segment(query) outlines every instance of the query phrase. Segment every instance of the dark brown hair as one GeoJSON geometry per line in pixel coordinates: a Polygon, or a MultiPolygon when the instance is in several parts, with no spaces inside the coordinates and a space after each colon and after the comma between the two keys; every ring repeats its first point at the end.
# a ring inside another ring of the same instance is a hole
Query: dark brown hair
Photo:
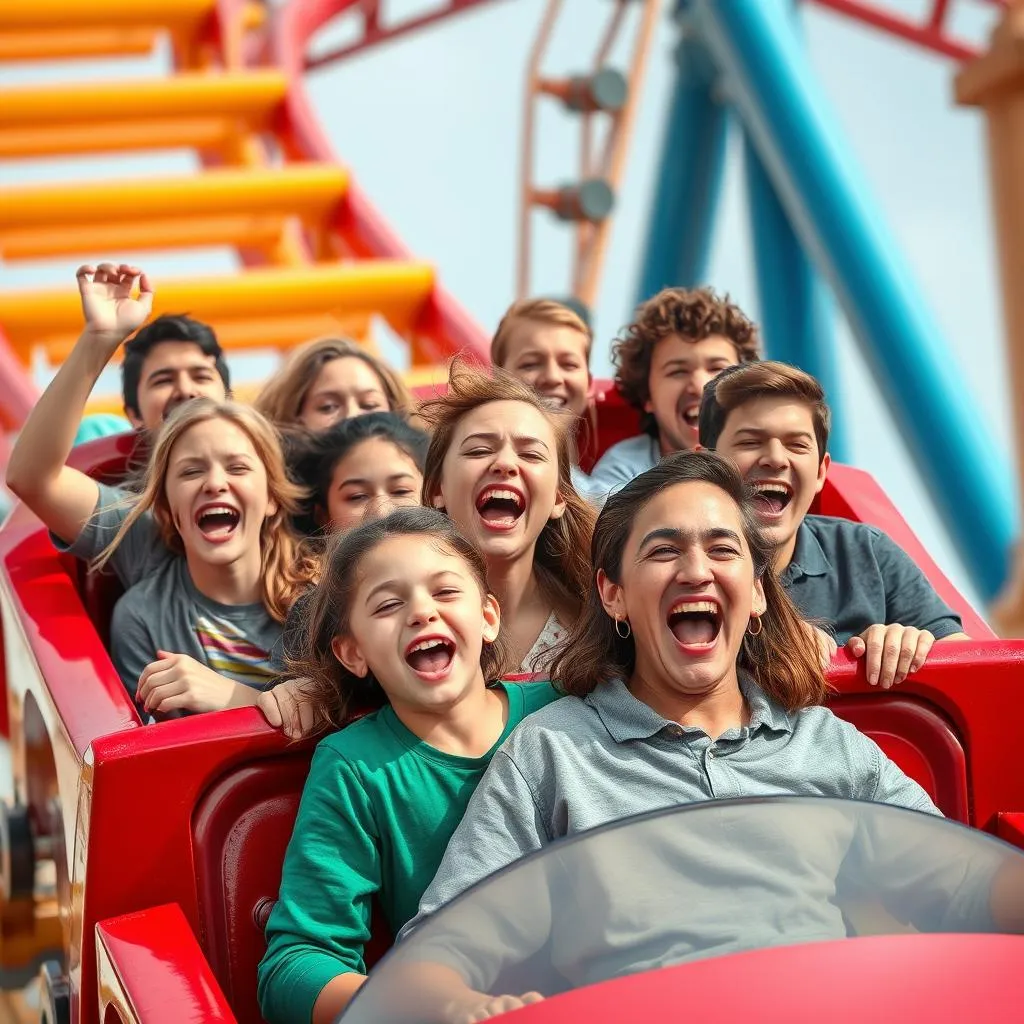
{"type": "Polygon", "coordinates": [[[653,415],[643,410],[650,397],[649,379],[653,351],[657,344],[669,335],[677,335],[686,340],[696,342],[716,335],[725,337],[734,345],[739,363],[755,361],[760,358],[760,341],[756,325],[726,296],[720,296],[711,288],[686,289],[669,287],[639,306],[634,319],[612,346],[612,361],[615,368],[615,385],[625,400],[642,414],[641,426],[644,432],[657,436],[657,427],[653,415]]]}
{"type": "MultiPolygon", "coordinates": [[[[761,580],[767,604],[759,634],[745,636],[738,658],[738,668],[748,673],[766,694],[790,711],[822,703],[828,691],[816,644],[772,569],[772,549],[763,536],[754,509],[752,492],[746,487],[734,465],[712,453],[684,451],[668,457],[609,497],[598,519],[593,538],[592,559],[594,570],[602,570],[614,582],[620,582],[623,555],[638,513],[664,488],[687,482],[705,482],[723,490],[740,509],[744,534],[753,560],[755,577],[761,580]]],[[[632,634],[623,640],[602,604],[595,580],[582,615],[569,630],[552,665],[551,676],[564,692],[583,697],[598,685],[616,678],[628,679],[635,668],[635,642],[632,634]]]]}
{"type": "Polygon", "coordinates": [[[821,384],[811,375],[791,365],[775,361],[765,361],[728,368],[704,387],[699,418],[699,443],[706,448],[715,449],[724,430],[729,414],[741,406],[753,401],[766,398],[789,399],[809,405],[819,454],[819,463],[826,455],[831,424],[831,416],[821,384]]]}
{"type": "Polygon", "coordinates": [[[420,411],[433,430],[424,470],[423,501],[428,505],[440,494],[443,463],[458,424],[465,415],[488,403],[503,401],[520,402],[537,410],[551,425],[555,433],[558,464],[558,488],[566,505],[564,515],[547,522],[537,540],[534,558],[534,572],[544,596],[555,609],[565,609],[575,616],[583,607],[590,584],[591,570],[587,555],[593,531],[596,513],[592,506],[576,492],[571,479],[571,469],[575,462],[573,438],[573,417],[553,412],[529,386],[508,372],[495,368],[491,376],[453,362],[446,395],[424,403],[420,411]]]}
{"type": "MultiPolygon", "coordinates": [[[[413,535],[441,546],[465,562],[479,586],[482,597],[490,592],[484,560],[478,551],[460,535],[446,515],[430,508],[412,506],[398,509],[386,517],[363,524],[346,533],[334,536],[324,556],[320,581],[310,596],[303,627],[296,643],[297,651],[288,660],[288,669],[281,680],[307,678],[303,699],[313,707],[317,729],[345,725],[354,713],[382,706],[387,700],[384,690],[373,676],[359,677],[349,671],[334,655],[331,641],[348,633],[352,601],[359,581],[359,567],[364,557],[389,538],[413,535]]],[[[495,642],[484,644],[480,661],[485,680],[499,679],[508,667],[507,651],[500,637],[495,642]]]]}

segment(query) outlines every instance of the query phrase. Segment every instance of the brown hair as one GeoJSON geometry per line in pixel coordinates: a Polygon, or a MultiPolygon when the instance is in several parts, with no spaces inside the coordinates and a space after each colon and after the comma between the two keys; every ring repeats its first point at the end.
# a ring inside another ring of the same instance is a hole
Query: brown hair
{"type": "Polygon", "coordinates": [[[586,339],[585,354],[588,365],[593,338],[592,331],[584,320],[572,309],[556,301],[548,299],[529,299],[516,301],[508,308],[499,323],[491,343],[491,361],[495,366],[504,367],[510,355],[509,348],[514,326],[524,321],[551,326],[565,327],[579,332],[586,339]]]}
{"type": "Polygon", "coordinates": [[[284,622],[294,599],[316,578],[317,564],[299,552],[299,542],[289,525],[305,492],[288,478],[280,445],[273,427],[255,409],[231,401],[217,402],[207,398],[196,398],[180,406],[163,425],[149,457],[143,488],[139,495],[130,499],[132,508],[109,545],[94,560],[92,568],[99,569],[107,562],[132,526],[147,510],[151,510],[163,541],[174,552],[184,554],[184,546],[173,522],[166,491],[170,457],[176,443],[192,426],[215,419],[222,419],[235,425],[248,437],[265,469],[269,496],[277,506],[276,511],[262,522],[260,533],[262,600],[269,614],[278,622],[284,622]]]}
{"type": "Polygon", "coordinates": [[[535,409],[550,423],[555,434],[558,465],[558,489],[566,505],[564,515],[547,521],[537,541],[532,567],[542,592],[555,609],[565,609],[575,616],[583,606],[590,586],[590,565],[587,557],[596,515],[592,506],[577,493],[571,479],[571,469],[574,464],[573,417],[552,412],[529,386],[508,372],[495,367],[492,377],[453,361],[446,395],[424,403],[420,413],[433,429],[424,470],[423,501],[428,505],[440,494],[443,463],[458,424],[465,415],[488,403],[504,401],[520,402],[535,409]]]}
{"type": "MultiPolygon", "coordinates": [[[[332,539],[324,556],[320,582],[311,595],[297,647],[300,655],[288,659],[288,670],[283,679],[304,679],[302,700],[312,706],[317,729],[345,725],[353,713],[384,705],[388,698],[373,674],[361,678],[348,670],[333,654],[332,640],[348,635],[352,602],[359,582],[359,566],[363,558],[388,538],[413,535],[432,540],[466,562],[483,595],[490,593],[483,556],[457,530],[445,514],[425,507],[399,508],[386,517],[363,524],[332,539]]],[[[498,679],[508,669],[508,653],[500,637],[482,647],[481,666],[486,681],[498,679]]]]}
{"type": "MultiPolygon", "coordinates": [[[[706,482],[723,490],[737,505],[741,514],[744,535],[752,555],[755,577],[761,580],[767,604],[759,634],[745,636],[738,658],[738,668],[748,673],[766,694],[790,711],[824,702],[828,689],[815,642],[772,569],[772,549],[763,536],[754,509],[753,492],[746,487],[734,465],[710,452],[688,451],[671,455],[609,497],[598,519],[593,538],[592,559],[594,571],[601,570],[614,582],[620,582],[623,555],[634,523],[642,508],[663,489],[684,482],[706,482]]],[[[616,678],[628,679],[635,667],[635,641],[632,635],[624,639],[618,635],[615,622],[604,609],[595,581],[592,585],[583,614],[569,630],[551,667],[551,676],[565,692],[582,697],[600,684],[616,678]]]]}
{"type": "Polygon", "coordinates": [[[328,363],[338,358],[357,358],[370,367],[377,377],[388,400],[390,411],[407,417],[415,411],[415,402],[405,385],[393,370],[353,341],[347,339],[325,338],[309,342],[295,349],[274,375],[268,380],[254,401],[254,407],[277,426],[289,426],[299,422],[299,414],[306,396],[323,367],[328,363]]]}
{"type": "Polygon", "coordinates": [[[764,361],[728,368],[706,385],[702,397],[699,420],[699,444],[710,449],[716,448],[730,413],[741,406],[763,398],[789,399],[807,404],[810,408],[820,461],[826,455],[831,424],[831,416],[821,384],[811,375],[793,366],[778,361],[764,361]]]}
{"type": "Polygon", "coordinates": [[[657,344],[671,334],[695,342],[717,335],[725,337],[734,345],[739,363],[756,361],[760,354],[760,341],[756,325],[726,296],[720,297],[712,288],[697,289],[667,288],[639,306],[634,319],[612,346],[612,361],[615,368],[615,385],[626,401],[642,413],[642,429],[656,437],[657,428],[653,415],[645,412],[644,407],[650,398],[649,380],[653,351],[657,344]]]}

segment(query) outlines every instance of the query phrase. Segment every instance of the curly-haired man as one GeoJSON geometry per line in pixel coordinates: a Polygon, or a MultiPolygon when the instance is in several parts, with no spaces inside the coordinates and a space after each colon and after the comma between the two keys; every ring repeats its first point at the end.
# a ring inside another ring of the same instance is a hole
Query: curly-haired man
{"type": "Polygon", "coordinates": [[[699,409],[704,385],[726,367],[759,359],[760,343],[756,326],[736,305],[708,288],[693,289],[671,288],[663,290],[638,308],[637,316],[612,347],[616,386],[624,397],[641,415],[641,433],[612,446],[596,464],[591,478],[593,493],[604,496],[653,466],[666,454],[696,447],[699,409]]]}

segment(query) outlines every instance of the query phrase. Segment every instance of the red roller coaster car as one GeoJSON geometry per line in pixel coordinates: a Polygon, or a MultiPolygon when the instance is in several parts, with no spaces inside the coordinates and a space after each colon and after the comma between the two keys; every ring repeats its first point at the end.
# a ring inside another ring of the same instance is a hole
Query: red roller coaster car
{"type": "MultiPolygon", "coordinates": [[[[15,800],[3,823],[3,908],[0,920],[0,984],[21,984],[44,963],[44,1015],[51,1022],[104,1022],[260,1021],[254,986],[266,918],[278,889],[282,862],[313,744],[290,744],[251,708],[143,727],[112,666],[105,645],[116,583],[109,575],[86,575],[81,564],[56,552],[37,518],[19,504],[0,530],[0,601],[15,800]]],[[[1024,721],[1019,713],[1024,644],[996,640],[930,559],[870,476],[837,465],[821,498],[820,511],[878,524],[912,555],[949,603],[964,610],[964,627],[976,640],[938,647],[925,668],[894,692],[876,693],[854,664],[838,659],[834,709],[869,734],[926,789],[948,817],[1024,847],[1024,776],[1019,767],[1024,721]]],[[[670,998],[673,984],[693,990],[693,982],[673,981],[681,971],[711,985],[731,962],[725,958],[607,983],[609,995],[588,996],[585,988],[529,1012],[522,1020],[607,1020],[607,1006],[670,998]]],[[[845,993],[857,987],[858,959],[850,954],[841,979],[826,964],[826,947],[739,953],[747,977],[792,976],[811,1001],[816,989],[845,993]]],[[[99,477],[116,478],[124,471],[130,437],[95,442],[74,452],[74,465],[99,477]]],[[[635,414],[610,392],[600,404],[600,449],[635,429],[635,414]]],[[[934,970],[957,952],[936,937],[925,958],[934,970]]],[[[973,958],[1006,956],[1005,948],[977,944],[965,953],[973,958]]],[[[875,939],[884,959],[895,938],[875,939]]]]}

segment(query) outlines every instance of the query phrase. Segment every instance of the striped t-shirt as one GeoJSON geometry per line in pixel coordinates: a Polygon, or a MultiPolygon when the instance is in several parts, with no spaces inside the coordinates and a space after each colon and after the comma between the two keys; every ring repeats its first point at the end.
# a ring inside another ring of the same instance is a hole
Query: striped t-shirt
{"type": "Polygon", "coordinates": [[[127,590],[115,606],[111,627],[111,653],[114,664],[128,691],[134,695],[141,673],[148,664],[157,659],[159,650],[188,655],[222,675],[254,688],[263,689],[283,668],[281,652],[282,626],[271,617],[262,603],[235,606],[218,603],[199,592],[192,581],[184,557],[174,556],[127,590]]]}

